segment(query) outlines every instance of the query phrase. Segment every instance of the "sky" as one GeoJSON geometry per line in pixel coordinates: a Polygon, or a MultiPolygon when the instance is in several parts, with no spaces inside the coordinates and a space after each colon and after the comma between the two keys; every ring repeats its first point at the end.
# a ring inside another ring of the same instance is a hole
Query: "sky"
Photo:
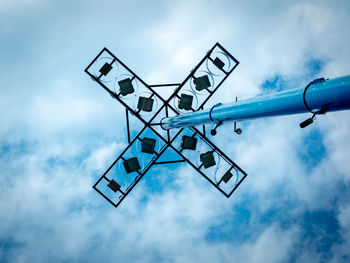
{"type": "Polygon", "coordinates": [[[91,187],[126,145],[124,109],[84,73],[84,69],[103,47],[107,47],[137,74],[150,84],[181,82],[198,62],[217,41],[241,62],[207,105],[254,97],[261,94],[305,86],[316,77],[335,78],[350,73],[350,52],[348,45],[350,38],[349,1],[301,1],[262,1],[176,0],[172,1],[66,0],[0,0],[0,76],[1,81],[0,168],[0,262],[263,262],[350,262],[350,244],[350,114],[346,111],[330,113],[318,117],[314,124],[304,129],[299,129],[299,123],[308,118],[309,114],[264,119],[238,123],[244,132],[240,135],[234,134],[232,122],[220,127],[215,142],[233,160],[248,173],[248,177],[228,200],[188,165],[180,164],[152,168],[116,210],[91,187]]]}

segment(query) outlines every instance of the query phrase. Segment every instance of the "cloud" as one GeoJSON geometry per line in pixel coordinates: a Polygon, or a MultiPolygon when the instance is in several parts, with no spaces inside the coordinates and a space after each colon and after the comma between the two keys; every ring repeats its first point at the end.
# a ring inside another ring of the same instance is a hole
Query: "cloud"
{"type": "Polygon", "coordinates": [[[0,103],[3,114],[0,129],[1,147],[0,170],[0,208],[2,220],[0,227],[0,258],[5,262],[51,261],[112,262],[118,261],[139,262],[222,262],[227,261],[260,262],[262,258],[269,262],[296,261],[300,262],[321,261],[326,258],[338,263],[349,257],[348,187],[349,183],[349,121],[347,112],[331,113],[318,117],[313,125],[302,131],[298,126],[309,114],[239,123],[243,130],[242,136],[234,135],[232,124],[222,126],[213,140],[250,175],[229,200],[222,196],[191,168],[183,166],[158,167],[148,173],[116,211],[90,187],[125,146],[124,110],[83,73],[83,69],[104,44],[149,83],[181,82],[211,46],[218,41],[238,59],[241,63],[210,103],[225,102],[252,97],[268,91],[260,86],[268,79],[280,78],[283,89],[303,86],[318,76],[333,77],[348,73],[349,63],[348,3],[344,1],[271,1],[267,2],[195,1],[117,3],[109,1],[72,4],[67,2],[24,4],[20,1],[0,3],[0,10],[10,10],[15,16],[3,15],[1,24],[11,25],[4,32],[1,45],[4,59],[0,64],[3,82],[0,103]],[[329,222],[324,223],[307,213],[326,215],[329,222]],[[319,70],[311,70],[312,61],[321,61],[319,70]],[[334,220],[340,223],[333,228],[326,228],[334,220]],[[324,240],[330,240],[328,246],[322,246],[324,240]],[[29,11],[21,15],[25,6],[29,11]],[[318,154],[315,148],[324,150],[318,154]]]}
{"type": "Polygon", "coordinates": [[[265,231],[265,232],[261,234],[257,240],[249,244],[249,243],[243,246],[241,254],[241,260],[244,262],[261,262],[262,258],[268,262],[282,262],[287,261],[292,253],[293,248],[294,244],[297,240],[298,234],[298,229],[283,230],[276,226],[272,226],[265,231]],[[273,253],[268,253],[271,252],[273,251],[273,253]]]}
{"type": "Polygon", "coordinates": [[[0,9],[7,10],[12,10],[23,6],[24,5],[29,5],[38,4],[42,3],[42,0],[16,0],[12,1],[8,0],[4,0],[0,2],[0,9]]]}

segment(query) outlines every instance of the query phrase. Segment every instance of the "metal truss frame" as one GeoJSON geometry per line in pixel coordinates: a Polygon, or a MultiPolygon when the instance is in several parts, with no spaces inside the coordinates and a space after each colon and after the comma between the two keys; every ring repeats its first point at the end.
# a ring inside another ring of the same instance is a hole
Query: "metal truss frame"
{"type": "Polygon", "coordinates": [[[161,123],[152,123],[156,116],[164,109],[167,118],[170,110],[177,114],[181,114],[169,103],[176,97],[179,97],[178,94],[187,81],[194,77],[195,73],[206,60],[214,61],[210,56],[215,48],[217,47],[227,54],[236,64],[227,72],[223,69],[220,69],[225,75],[221,81],[212,91],[208,90],[208,97],[201,103],[197,109],[192,109],[192,111],[203,109],[204,105],[239,64],[237,60],[217,42],[207,53],[185,79],[182,83],[177,84],[166,84],[148,85],[128,67],[111,52],[107,48],[103,48],[101,52],[94,58],[90,64],[86,67],[85,72],[104,89],[115,99],[121,103],[126,108],[126,122],[128,145],[98,180],[93,187],[96,191],[115,207],[117,207],[151,168],[155,165],[165,164],[186,162],[205,178],[228,199],[248,175],[235,163],[214,144],[209,139],[206,135],[204,124],[201,132],[195,127],[190,128],[194,135],[198,135],[207,145],[228,163],[232,166],[230,169],[235,169],[242,173],[242,177],[237,183],[231,192],[227,193],[219,187],[222,179],[216,183],[211,180],[207,175],[200,170],[202,166],[197,166],[190,161],[182,152],[173,145],[174,140],[181,134],[184,128],[182,128],[172,137],[167,129],[167,137],[163,136],[153,127],[161,123]],[[97,77],[90,71],[91,67],[105,51],[113,58],[109,65],[111,66],[116,61],[125,68],[132,76],[143,84],[151,92],[151,97],[156,96],[163,104],[148,122],[140,115],[140,111],[135,111],[121,99],[121,92],[117,93],[108,88],[101,80],[102,73],[97,77]],[[141,171],[137,171],[137,175],[132,183],[124,190],[118,189],[120,194],[118,202],[112,200],[96,187],[103,180],[111,181],[107,175],[117,162],[124,159],[123,156],[126,152],[137,140],[141,140],[140,136],[147,128],[158,136],[164,143],[164,145],[159,152],[155,152],[153,157],[149,163],[141,171]],[[129,113],[135,116],[142,122],[144,126],[138,134],[131,140],[130,132],[129,113]],[[173,149],[182,159],[180,160],[165,161],[161,162],[157,161],[167,148],[173,149]],[[176,88],[173,94],[165,101],[153,88],[158,87],[166,87],[169,86],[175,86],[176,88]]]}

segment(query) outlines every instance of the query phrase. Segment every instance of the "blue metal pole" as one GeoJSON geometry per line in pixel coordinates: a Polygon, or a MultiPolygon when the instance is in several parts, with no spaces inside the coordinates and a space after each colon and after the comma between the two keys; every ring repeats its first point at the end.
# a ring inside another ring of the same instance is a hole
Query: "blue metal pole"
{"type": "Polygon", "coordinates": [[[345,110],[350,109],[350,75],[329,80],[319,79],[313,81],[305,88],[294,89],[266,95],[261,96],[254,98],[226,104],[218,104],[209,109],[162,119],[161,124],[162,128],[166,129],[179,128],[189,126],[195,126],[212,122],[216,123],[228,121],[239,121],[264,117],[287,115],[309,112],[320,114],[331,111],[345,110]]]}

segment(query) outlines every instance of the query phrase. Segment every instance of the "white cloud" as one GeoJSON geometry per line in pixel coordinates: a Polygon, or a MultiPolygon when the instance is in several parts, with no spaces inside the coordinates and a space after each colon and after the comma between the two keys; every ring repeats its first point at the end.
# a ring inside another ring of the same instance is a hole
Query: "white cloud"
{"type": "MultiPolygon", "coordinates": [[[[327,131],[325,138],[325,144],[329,152],[329,158],[335,163],[334,168],[342,174],[344,175],[344,180],[345,178],[348,183],[350,179],[350,166],[348,161],[350,145],[349,136],[350,124],[349,126],[350,120],[348,112],[338,112],[336,113],[329,113],[326,119],[327,124],[323,124],[323,128],[327,131]]],[[[322,119],[319,118],[321,123],[322,119]]]]}
{"type": "Polygon", "coordinates": [[[42,0],[4,0],[0,1],[0,11],[1,9],[6,10],[11,10],[22,7],[26,5],[30,5],[37,4],[42,2],[42,0]]]}
{"type": "Polygon", "coordinates": [[[337,218],[340,225],[340,233],[343,240],[338,244],[337,244],[332,248],[333,256],[332,260],[329,262],[345,262],[347,259],[349,253],[350,237],[350,207],[346,204],[342,206],[341,205],[337,218]]]}
{"type": "MultiPolygon", "coordinates": [[[[301,238],[298,222],[288,229],[280,227],[277,219],[261,219],[270,211],[280,209],[290,217],[297,218],[306,211],[333,209],[335,197],[346,200],[338,191],[339,184],[347,184],[349,180],[349,124],[347,112],[329,114],[318,118],[312,129],[320,130],[326,150],[325,157],[310,171],[298,152],[308,131],[299,129],[298,124],[306,115],[240,123],[245,131],[240,137],[233,134],[231,125],[226,125],[219,130],[220,139],[218,144],[250,175],[230,199],[224,198],[201,177],[188,168],[154,170],[144,178],[116,211],[90,187],[125,144],[124,110],[86,76],[80,76],[85,65],[103,43],[116,44],[111,48],[122,56],[130,58],[126,63],[131,67],[144,70],[146,79],[152,83],[181,81],[211,46],[217,41],[221,42],[241,63],[213,101],[229,102],[237,96],[241,99],[254,96],[262,92],[259,86],[264,80],[278,74],[296,86],[304,85],[311,80],[305,64],[310,58],[325,59],[325,67],[322,71],[322,76],[331,77],[348,73],[349,64],[348,39],[348,4],[344,1],[334,2],[324,1],[278,1],[264,2],[178,1],[164,4],[162,15],[144,12],[142,6],[137,9],[111,4],[91,4],[66,15],[62,25],[50,17],[67,10],[67,5],[56,3],[57,12],[49,9],[47,14],[38,13],[36,19],[46,22],[41,40],[31,40],[45,51],[37,59],[41,61],[40,70],[33,69],[17,72],[21,79],[31,79],[27,86],[12,82],[3,83],[1,105],[3,115],[0,133],[4,148],[0,164],[1,170],[0,209],[2,213],[1,235],[5,241],[14,242],[6,249],[0,249],[0,256],[18,261],[44,262],[50,259],[60,261],[113,261],[122,259],[129,262],[216,262],[239,260],[245,262],[284,262],[289,260],[294,246],[301,238]],[[239,240],[238,245],[230,239],[212,240],[207,235],[215,226],[221,233],[230,228],[228,235],[239,240]],[[247,209],[248,226],[233,221],[241,216],[240,205],[247,209]],[[152,191],[153,175],[163,190],[159,192],[152,191]],[[34,86],[33,75],[46,76],[34,86]],[[232,227],[238,232],[246,226],[245,235],[233,233],[232,227]],[[52,76],[53,64],[58,73],[52,76]],[[64,34],[68,29],[69,37],[63,39],[64,34]],[[139,54],[140,50],[147,51],[145,55],[139,54]],[[146,61],[145,56],[155,59],[146,61]],[[53,54],[58,54],[52,62],[53,54]],[[284,206],[294,203],[290,208],[284,206]]],[[[341,206],[338,218],[343,232],[344,239],[348,240],[348,207],[341,206]]],[[[334,247],[334,253],[349,255],[345,246],[334,247]]],[[[318,253],[306,247],[302,260],[318,253]]],[[[36,30],[17,21],[24,30],[36,30]]],[[[152,2],[151,6],[159,8],[159,4],[152,2]]]]}
{"type": "Polygon", "coordinates": [[[298,229],[283,230],[276,226],[272,226],[265,231],[265,232],[261,234],[257,240],[249,244],[243,245],[241,255],[241,261],[246,262],[261,262],[261,260],[268,262],[283,262],[287,261],[293,252],[293,247],[297,241],[298,235],[298,229]]]}
{"type": "Polygon", "coordinates": [[[104,169],[114,161],[119,153],[124,149],[122,148],[127,146],[124,144],[118,144],[118,143],[114,141],[98,149],[90,155],[86,161],[86,165],[89,169],[94,170],[98,170],[99,172],[103,172],[102,170],[104,169]]]}

